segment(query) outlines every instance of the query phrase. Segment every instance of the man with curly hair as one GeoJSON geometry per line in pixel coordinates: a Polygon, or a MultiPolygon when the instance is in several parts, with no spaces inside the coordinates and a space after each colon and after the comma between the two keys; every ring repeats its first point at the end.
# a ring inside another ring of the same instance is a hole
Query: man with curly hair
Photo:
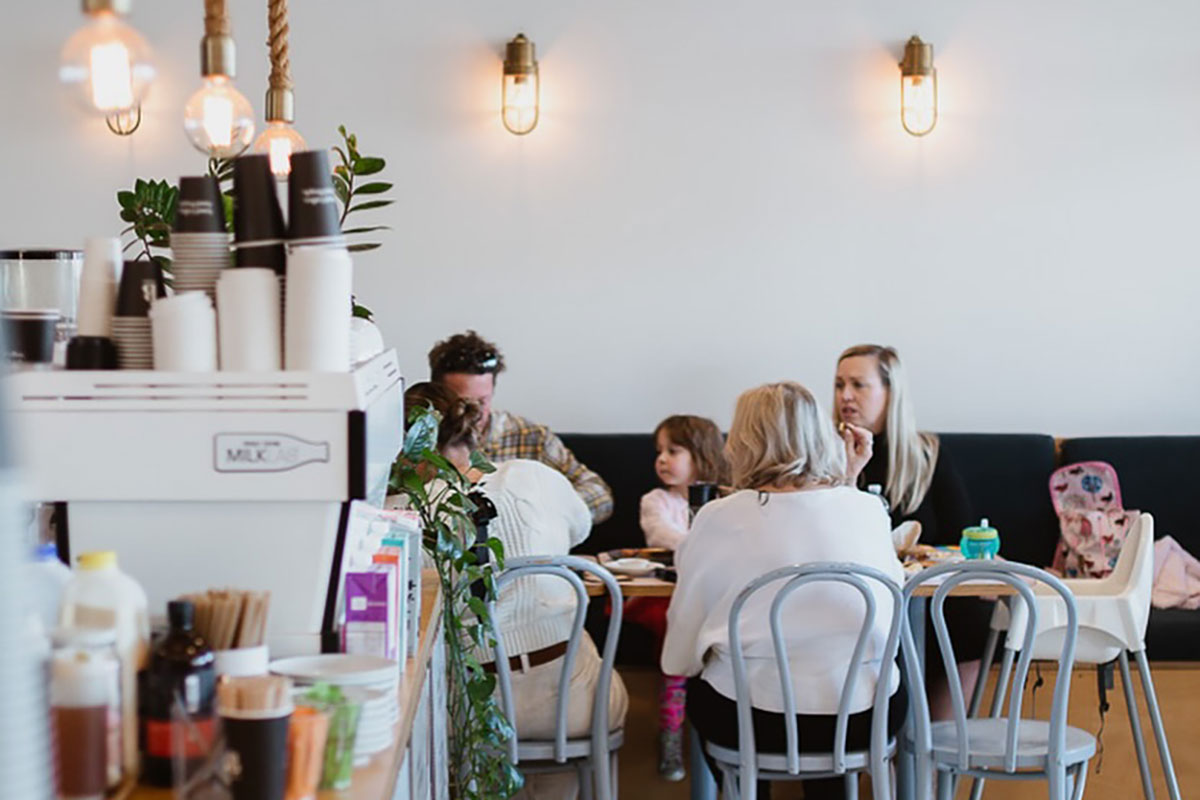
{"type": "Polygon", "coordinates": [[[496,345],[482,338],[472,329],[436,343],[428,355],[432,381],[441,384],[463,398],[477,402],[482,410],[480,425],[482,453],[496,463],[516,459],[531,459],[547,464],[564,474],[588,506],[594,525],[611,516],[613,505],[612,491],[600,476],[583,465],[549,428],[508,412],[491,409],[497,375],[505,369],[504,359],[496,345]]]}

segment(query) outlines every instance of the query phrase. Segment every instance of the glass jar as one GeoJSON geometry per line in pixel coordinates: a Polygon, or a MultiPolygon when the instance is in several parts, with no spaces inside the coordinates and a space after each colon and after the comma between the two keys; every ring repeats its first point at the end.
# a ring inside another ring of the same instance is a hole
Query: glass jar
{"type": "Polygon", "coordinates": [[[0,310],[30,311],[56,309],[60,315],[56,330],[55,365],[64,366],[66,342],[76,334],[80,281],[84,257],[83,251],[66,249],[25,249],[21,250],[0,250],[0,310]]]}

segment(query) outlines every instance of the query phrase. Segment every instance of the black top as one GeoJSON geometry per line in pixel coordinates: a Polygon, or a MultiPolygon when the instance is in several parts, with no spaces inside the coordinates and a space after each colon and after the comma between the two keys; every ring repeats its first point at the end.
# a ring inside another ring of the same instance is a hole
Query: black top
{"type": "MultiPolygon", "coordinates": [[[[890,509],[893,527],[907,520],[919,521],[922,528],[920,543],[934,545],[959,545],[963,528],[977,524],[965,486],[950,456],[944,447],[940,447],[930,487],[918,508],[912,514],[904,514],[897,508],[890,509]]],[[[886,489],[889,459],[888,445],[885,435],[879,435],[874,442],[872,458],[863,469],[858,481],[860,488],[876,483],[886,489]]]]}

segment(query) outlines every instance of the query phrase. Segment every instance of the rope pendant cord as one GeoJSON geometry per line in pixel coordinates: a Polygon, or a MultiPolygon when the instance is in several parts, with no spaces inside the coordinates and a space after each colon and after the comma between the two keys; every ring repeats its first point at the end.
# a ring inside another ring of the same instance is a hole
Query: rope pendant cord
{"type": "Polygon", "coordinates": [[[269,27],[268,42],[271,68],[269,78],[269,87],[273,89],[294,89],[290,71],[288,8],[287,0],[268,0],[268,23],[269,27]]]}
{"type": "Polygon", "coordinates": [[[232,36],[232,27],[225,0],[205,0],[205,34],[212,37],[221,36],[232,36]]]}

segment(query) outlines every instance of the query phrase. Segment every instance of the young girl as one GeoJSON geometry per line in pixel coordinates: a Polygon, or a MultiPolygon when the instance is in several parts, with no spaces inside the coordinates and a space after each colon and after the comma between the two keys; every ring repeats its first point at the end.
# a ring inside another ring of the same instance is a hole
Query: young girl
{"type": "MultiPolygon", "coordinates": [[[[663,486],[644,494],[640,504],[640,522],[648,546],[675,549],[687,534],[689,524],[688,487],[695,483],[727,484],[729,480],[723,449],[723,438],[717,425],[709,419],[688,415],[676,415],[663,420],[655,430],[656,451],[655,471],[663,486]]],[[[668,780],[678,781],[684,778],[682,734],[684,714],[686,677],[664,675],[660,699],[660,774],[668,780]]],[[[666,631],[665,615],[668,601],[661,598],[633,598],[626,605],[626,617],[647,627],[657,635],[660,648],[666,631]]]]}

